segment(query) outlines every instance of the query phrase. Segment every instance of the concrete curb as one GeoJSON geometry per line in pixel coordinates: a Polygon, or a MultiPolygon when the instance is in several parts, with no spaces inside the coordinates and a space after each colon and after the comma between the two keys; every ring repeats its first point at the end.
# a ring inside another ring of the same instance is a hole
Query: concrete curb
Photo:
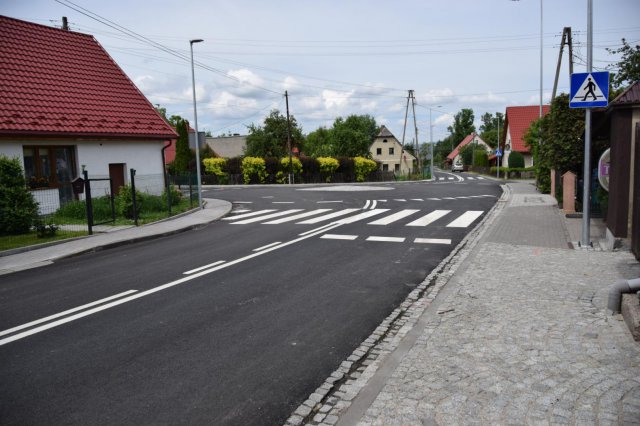
{"type": "Polygon", "coordinates": [[[359,347],[355,349],[309,398],[299,406],[285,422],[285,426],[316,425],[334,425],[342,421],[341,417],[346,416],[356,396],[365,388],[380,369],[382,365],[398,347],[403,339],[414,327],[423,313],[431,304],[455,273],[505,206],[511,196],[511,189],[506,185],[502,185],[503,195],[485,217],[420,284],[407,297],[404,302],[387,317],[359,347]]]}

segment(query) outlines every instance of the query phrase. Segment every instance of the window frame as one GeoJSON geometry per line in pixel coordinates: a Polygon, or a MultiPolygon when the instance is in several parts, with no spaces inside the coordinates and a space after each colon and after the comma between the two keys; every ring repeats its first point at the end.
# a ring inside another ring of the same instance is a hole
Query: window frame
{"type": "Polygon", "coordinates": [[[31,189],[44,188],[59,188],[72,182],[59,181],[58,176],[56,150],[61,149],[69,149],[71,154],[70,159],[71,179],[73,180],[78,176],[77,171],[76,146],[72,145],[23,145],[22,148],[24,173],[27,186],[31,189]],[[33,166],[34,176],[27,176],[25,160],[25,150],[30,148],[33,152],[33,166]],[[42,164],[40,150],[46,150],[49,160],[49,175],[48,179],[43,176],[42,164]]]}

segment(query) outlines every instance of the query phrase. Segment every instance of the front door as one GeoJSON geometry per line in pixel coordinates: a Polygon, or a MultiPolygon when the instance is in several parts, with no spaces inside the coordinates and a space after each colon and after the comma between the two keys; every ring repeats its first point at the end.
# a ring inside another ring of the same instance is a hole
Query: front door
{"type": "Polygon", "coordinates": [[[114,163],[109,165],[109,176],[111,180],[112,186],[114,192],[114,196],[118,194],[123,186],[125,186],[125,163],[114,163]]]}

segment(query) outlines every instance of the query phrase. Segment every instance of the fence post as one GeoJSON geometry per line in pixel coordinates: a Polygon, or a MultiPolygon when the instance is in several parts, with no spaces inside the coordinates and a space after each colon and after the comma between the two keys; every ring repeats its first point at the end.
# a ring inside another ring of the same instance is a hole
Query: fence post
{"type": "Polygon", "coordinates": [[[131,170],[130,168],[131,184],[132,198],[133,210],[134,222],[135,226],[138,226],[137,202],[136,198],[135,179],[136,170],[132,168],[131,170]]]}
{"type": "Polygon", "coordinates": [[[193,194],[192,179],[192,175],[189,171],[188,177],[189,176],[188,180],[189,184],[189,190],[190,204],[190,208],[193,208],[193,194]]]}
{"type": "Polygon", "coordinates": [[[91,194],[91,189],[90,182],[88,176],[88,172],[85,170],[83,170],[83,174],[85,189],[85,202],[87,218],[88,228],[88,234],[92,236],[93,218],[93,212],[91,194]]]}

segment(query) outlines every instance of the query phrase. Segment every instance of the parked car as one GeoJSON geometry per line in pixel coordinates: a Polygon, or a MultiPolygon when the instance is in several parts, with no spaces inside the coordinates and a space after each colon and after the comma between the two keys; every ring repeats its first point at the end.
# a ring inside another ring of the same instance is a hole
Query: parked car
{"type": "Polygon", "coordinates": [[[456,171],[460,172],[464,171],[464,167],[462,163],[455,163],[454,165],[453,163],[451,170],[452,172],[456,172],[456,171]]]}

